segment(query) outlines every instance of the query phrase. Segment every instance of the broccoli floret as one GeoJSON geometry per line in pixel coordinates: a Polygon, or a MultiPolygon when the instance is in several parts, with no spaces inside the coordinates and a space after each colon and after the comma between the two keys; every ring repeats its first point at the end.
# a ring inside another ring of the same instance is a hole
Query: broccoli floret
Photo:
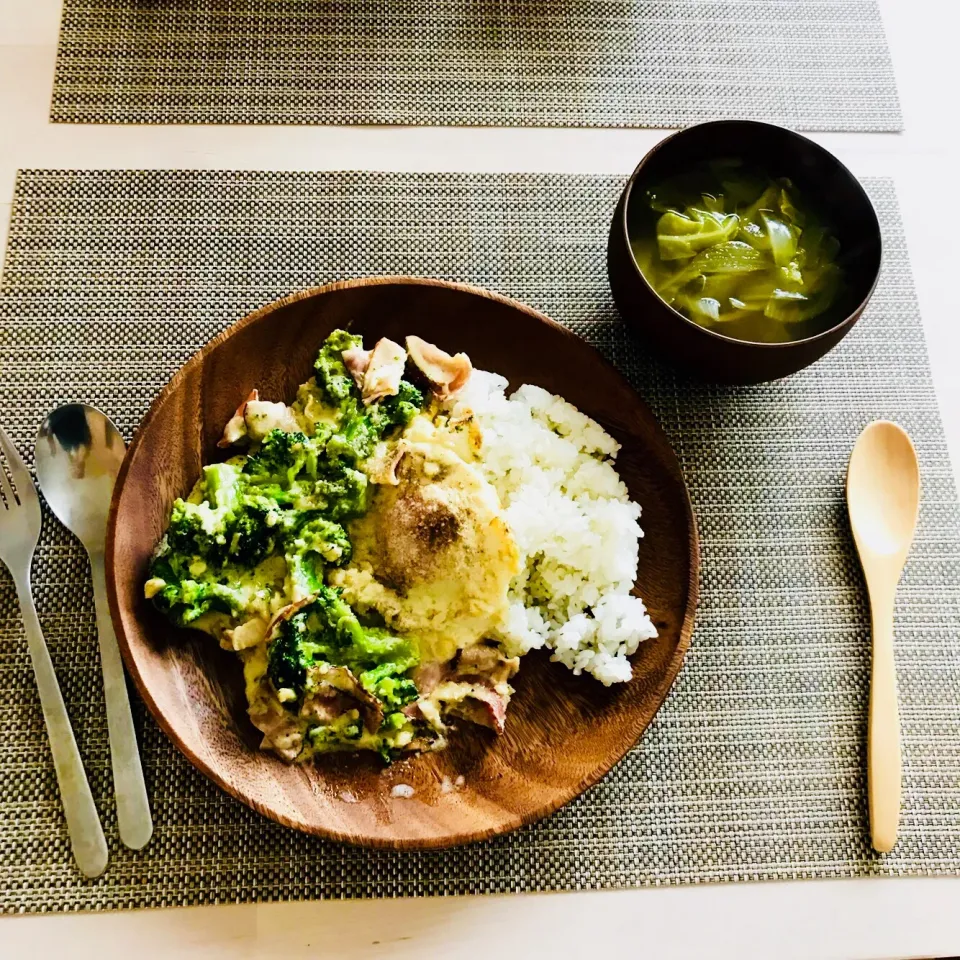
{"type": "Polygon", "coordinates": [[[362,635],[362,630],[351,609],[340,597],[339,591],[319,585],[313,602],[282,623],[279,633],[269,644],[268,674],[276,689],[289,688],[296,692],[298,699],[302,697],[308,668],[318,662],[341,662],[335,652],[353,640],[356,634],[362,635]]]}
{"type": "Polygon", "coordinates": [[[225,463],[217,463],[203,467],[203,476],[202,487],[205,500],[216,508],[223,509],[229,509],[236,505],[240,495],[240,487],[239,482],[241,474],[240,470],[236,465],[225,463]]]}
{"type": "Polygon", "coordinates": [[[388,709],[396,710],[417,698],[418,691],[413,681],[401,675],[411,667],[407,661],[384,663],[361,674],[359,679],[364,688],[375,695],[388,709]]]}
{"type": "MultiPolygon", "coordinates": [[[[362,646],[365,638],[364,631],[352,609],[342,598],[339,590],[328,587],[321,587],[311,605],[305,609],[307,616],[307,626],[315,641],[325,646],[330,653],[357,645],[362,646]]],[[[332,662],[344,663],[342,659],[335,657],[332,662]]]]}
{"type": "Polygon", "coordinates": [[[209,612],[231,614],[243,609],[243,598],[236,590],[228,586],[214,582],[186,579],[176,582],[167,582],[166,586],[154,597],[154,604],[171,620],[181,627],[189,627],[200,617],[209,612]]]}
{"type": "Polygon", "coordinates": [[[274,512],[269,504],[258,498],[256,501],[245,503],[236,510],[227,525],[228,535],[228,555],[230,560],[249,567],[255,567],[275,550],[277,538],[275,523],[271,523],[271,518],[274,512]]]}
{"type": "Polygon", "coordinates": [[[259,499],[233,508],[216,509],[205,503],[196,504],[181,500],[174,501],[167,537],[167,550],[171,553],[182,554],[188,564],[190,558],[200,558],[217,568],[230,561],[254,567],[273,551],[277,537],[267,521],[270,511],[259,499]]]}
{"type": "Polygon", "coordinates": [[[355,388],[354,380],[347,370],[342,358],[342,351],[362,346],[362,337],[350,334],[343,330],[338,329],[333,331],[327,338],[320,350],[314,366],[317,383],[330,402],[336,405],[350,397],[355,388]]]}
{"type": "Polygon", "coordinates": [[[363,515],[367,511],[368,501],[368,478],[363,472],[338,461],[324,465],[322,472],[312,484],[312,498],[325,517],[335,521],[342,521],[363,515]]]}
{"type": "Polygon", "coordinates": [[[296,594],[305,595],[317,592],[323,584],[325,563],[339,565],[346,563],[351,556],[351,544],[345,529],[339,524],[324,519],[318,510],[289,513],[285,519],[284,552],[289,577],[296,588],[296,594]]]}
{"type": "Polygon", "coordinates": [[[323,562],[316,553],[290,553],[285,555],[288,577],[290,582],[293,586],[295,595],[305,596],[316,592],[323,584],[324,579],[323,562]]]}
{"type": "Polygon", "coordinates": [[[306,614],[301,612],[283,622],[279,635],[271,641],[269,649],[268,676],[276,689],[288,688],[295,691],[298,698],[302,697],[308,668],[313,662],[312,651],[306,644],[306,614]]]}
{"type": "Polygon", "coordinates": [[[348,562],[351,556],[352,546],[346,531],[341,524],[325,519],[319,510],[309,510],[288,514],[284,521],[284,547],[287,554],[299,554],[316,553],[328,563],[335,565],[342,565],[348,562]]]}
{"type": "Polygon", "coordinates": [[[409,640],[393,636],[383,629],[364,627],[336,589],[320,585],[317,590],[315,599],[283,624],[278,636],[270,643],[268,673],[276,688],[287,687],[302,695],[309,667],[320,662],[346,666],[352,670],[366,689],[382,700],[386,706],[394,709],[416,698],[418,694],[413,681],[403,676],[420,661],[416,651],[409,640]]]}
{"type": "Polygon", "coordinates": [[[296,498],[290,490],[285,490],[275,483],[266,482],[266,483],[256,483],[255,488],[258,499],[265,501],[272,501],[275,506],[279,508],[286,508],[294,505],[296,498]]]}
{"type": "Polygon", "coordinates": [[[243,467],[243,473],[254,483],[276,483],[282,488],[287,489],[305,468],[310,472],[316,473],[317,452],[316,441],[311,441],[301,432],[285,432],[279,429],[273,429],[264,439],[258,451],[248,457],[243,467]]]}
{"type": "Polygon", "coordinates": [[[308,668],[319,662],[343,663],[337,652],[357,640],[362,640],[362,629],[351,608],[341,598],[337,590],[319,585],[313,602],[283,622],[278,636],[271,641],[269,648],[268,674],[276,689],[284,687],[294,690],[302,698],[308,668]]]}
{"type": "Polygon", "coordinates": [[[216,511],[207,503],[196,504],[179,498],[173,504],[167,536],[168,549],[175,552],[201,558],[215,564],[220,564],[226,559],[228,544],[226,522],[226,516],[216,511]]]}
{"type": "Polygon", "coordinates": [[[336,432],[328,439],[324,452],[326,459],[331,463],[342,461],[351,465],[355,465],[370,456],[380,436],[367,412],[354,398],[342,404],[340,424],[336,432]]]}
{"type": "Polygon", "coordinates": [[[398,394],[389,396],[370,406],[369,414],[373,427],[381,437],[394,426],[406,426],[414,416],[421,411],[424,405],[424,397],[420,390],[406,380],[400,380],[398,394]]]}
{"type": "Polygon", "coordinates": [[[365,407],[352,397],[341,405],[341,420],[337,431],[328,439],[324,452],[326,458],[332,462],[342,460],[354,465],[372,455],[375,446],[385,435],[396,427],[406,425],[422,408],[424,401],[423,396],[418,389],[406,381],[401,381],[398,394],[373,403],[365,407]]]}

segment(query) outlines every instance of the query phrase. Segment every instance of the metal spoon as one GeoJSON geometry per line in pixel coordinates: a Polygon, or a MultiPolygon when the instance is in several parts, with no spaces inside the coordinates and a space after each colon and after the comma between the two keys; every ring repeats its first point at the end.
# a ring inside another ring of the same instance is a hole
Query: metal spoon
{"type": "Polygon", "coordinates": [[[919,511],[920,479],[916,452],[905,430],[890,421],[877,421],[866,427],[856,442],[849,463],[846,492],[850,521],[869,593],[873,634],[871,681],[868,726],[868,802],[873,847],[880,852],[890,852],[896,841],[899,823],[901,796],[901,757],[893,637],[894,597],[914,534],[919,511]]]}
{"type": "Polygon", "coordinates": [[[119,649],[109,610],[105,585],[104,554],[107,518],[115,479],[125,452],[125,444],[113,422],[101,412],[84,404],[70,404],[54,409],[40,428],[35,447],[36,471],[41,492],[60,521],[80,539],[89,554],[94,592],[119,830],[122,843],[133,849],[140,849],[150,840],[153,826],[119,649]]]}

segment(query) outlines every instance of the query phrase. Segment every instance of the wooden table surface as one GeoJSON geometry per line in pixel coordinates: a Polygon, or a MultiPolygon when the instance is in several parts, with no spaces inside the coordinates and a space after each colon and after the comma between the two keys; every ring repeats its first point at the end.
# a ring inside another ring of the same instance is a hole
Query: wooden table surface
{"type": "MultiPolygon", "coordinates": [[[[458,960],[496,954],[498,958],[631,956],[736,958],[919,957],[960,955],[960,878],[751,883],[630,891],[436,899],[268,904],[65,916],[3,917],[0,957],[138,957],[268,958],[335,957],[351,960],[376,957],[458,960]]],[[[628,173],[664,132],[644,130],[301,127],[159,127],[50,125],[48,118],[60,8],[59,0],[0,0],[0,245],[5,240],[15,173],[18,168],[334,169],[599,172],[628,173]]],[[[940,403],[956,473],[960,458],[960,227],[955,209],[960,153],[956,36],[960,18],[953,0],[880,0],[897,76],[906,128],[903,134],[815,134],[814,138],[839,156],[858,176],[886,176],[895,179],[940,403]]]]}

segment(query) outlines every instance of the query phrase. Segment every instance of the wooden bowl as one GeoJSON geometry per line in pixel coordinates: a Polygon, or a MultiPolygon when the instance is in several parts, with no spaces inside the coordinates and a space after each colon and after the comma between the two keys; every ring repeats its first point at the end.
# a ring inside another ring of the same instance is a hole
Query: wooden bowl
{"type": "Polygon", "coordinates": [[[774,380],[793,373],[821,358],[847,334],[860,317],[876,286],[881,265],[881,235],[876,213],[861,184],[837,158],[811,140],[781,127],[755,121],[716,121],[692,126],[662,140],[646,155],[631,176],[621,196],[613,218],[608,245],[608,273],[613,295],[623,320],[673,364],[706,381],[745,384],[774,380]],[[696,324],[662,300],[643,275],[633,256],[630,242],[636,210],[630,205],[633,196],[642,197],[643,189],[701,161],[733,157],[767,170],[772,175],[790,177],[814,208],[822,211],[834,228],[841,245],[840,262],[846,273],[845,290],[824,316],[824,329],[815,335],[788,343],[760,343],[735,339],[696,324]]]}
{"type": "Polygon", "coordinates": [[[698,584],[698,542],[691,505],[677,459],[651,413],[626,382],[592,347],[537,312],[501,297],[468,287],[414,278],[379,278],[340,283],[299,293],[258,310],[224,332],[191,358],[160,393],[134,437],[115,486],[107,537],[107,581],[112,613],[124,658],[144,700],[163,730],[197,768],[236,798],[283,824],[335,840],[397,848],[441,847],[491,837],[550,814],[597,781],[630,748],[651,721],[678,672],[691,637],[698,584]],[[374,757],[332,756],[304,766],[290,766],[257,748],[260,737],[246,715],[240,661],[205,635],[173,628],[144,600],[142,587],[153,548],[163,533],[173,499],[188,492],[204,464],[223,455],[215,446],[225,422],[252,387],[268,399],[289,399],[311,372],[315,354],[328,332],[347,326],[373,340],[415,333],[451,351],[466,351],[477,366],[507,375],[513,388],[527,381],[561,394],[597,420],[623,444],[617,467],[643,512],[638,590],[661,634],[635,654],[633,681],[607,689],[590,677],[576,677],[538,652],[524,658],[503,737],[465,724],[446,751],[403,759],[384,769],[374,757]],[[400,783],[414,787],[412,798],[391,795],[400,783]]]}

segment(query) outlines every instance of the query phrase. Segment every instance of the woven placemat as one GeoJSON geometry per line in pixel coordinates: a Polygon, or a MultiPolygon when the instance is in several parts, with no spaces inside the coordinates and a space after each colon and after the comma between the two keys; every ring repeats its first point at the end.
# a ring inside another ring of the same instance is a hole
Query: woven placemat
{"type": "Polygon", "coordinates": [[[7,911],[69,910],[290,898],[380,896],[584,888],[742,879],[960,873],[960,520],[892,187],[886,180],[867,183],[883,223],[886,257],[882,280],[867,314],[837,349],[817,365],[780,383],[748,388],[695,385],[654,360],[625,332],[610,299],[605,269],[606,228],[623,179],[590,176],[46,171],[20,174],[0,303],[0,420],[25,451],[47,410],[68,398],[94,402],[115,417],[128,437],[158,390],[196,348],[248,310],[299,288],[363,274],[424,274],[486,286],[540,308],[599,346],[649,400],[681,459],[696,507],[703,541],[702,596],[693,644],[676,686],[641,743],[596,787],[548,820],[498,840],[451,851],[399,854],[334,845],[281,828],[221,793],[179,755],[136,701],[145,768],[156,817],[156,836],[141,854],[118,845],[91,600],[83,550],[47,515],[34,571],[37,605],[110,840],[112,862],[103,879],[84,883],[72,864],[11,580],[0,574],[0,902],[7,911]],[[897,646],[902,704],[904,799],[902,834],[894,855],[876,859],[866,845],[864,742],[869,658],[866,600],[846,525],[842,487],[848,453],[863,425],[875,417],[897,418],[913,435],[922,461],[924,495],[920,528],[899,594],[897,646]]]}
{"type": "Polygon", "coordinates": [[[64,0],[51,119],[63,122],[134,123],[399,124],[438,125],[673,127],[709,119],[759,119],[807,130],[899,130],[902,125],[894,77],[875,0],[351,0],[64,0]]]}

